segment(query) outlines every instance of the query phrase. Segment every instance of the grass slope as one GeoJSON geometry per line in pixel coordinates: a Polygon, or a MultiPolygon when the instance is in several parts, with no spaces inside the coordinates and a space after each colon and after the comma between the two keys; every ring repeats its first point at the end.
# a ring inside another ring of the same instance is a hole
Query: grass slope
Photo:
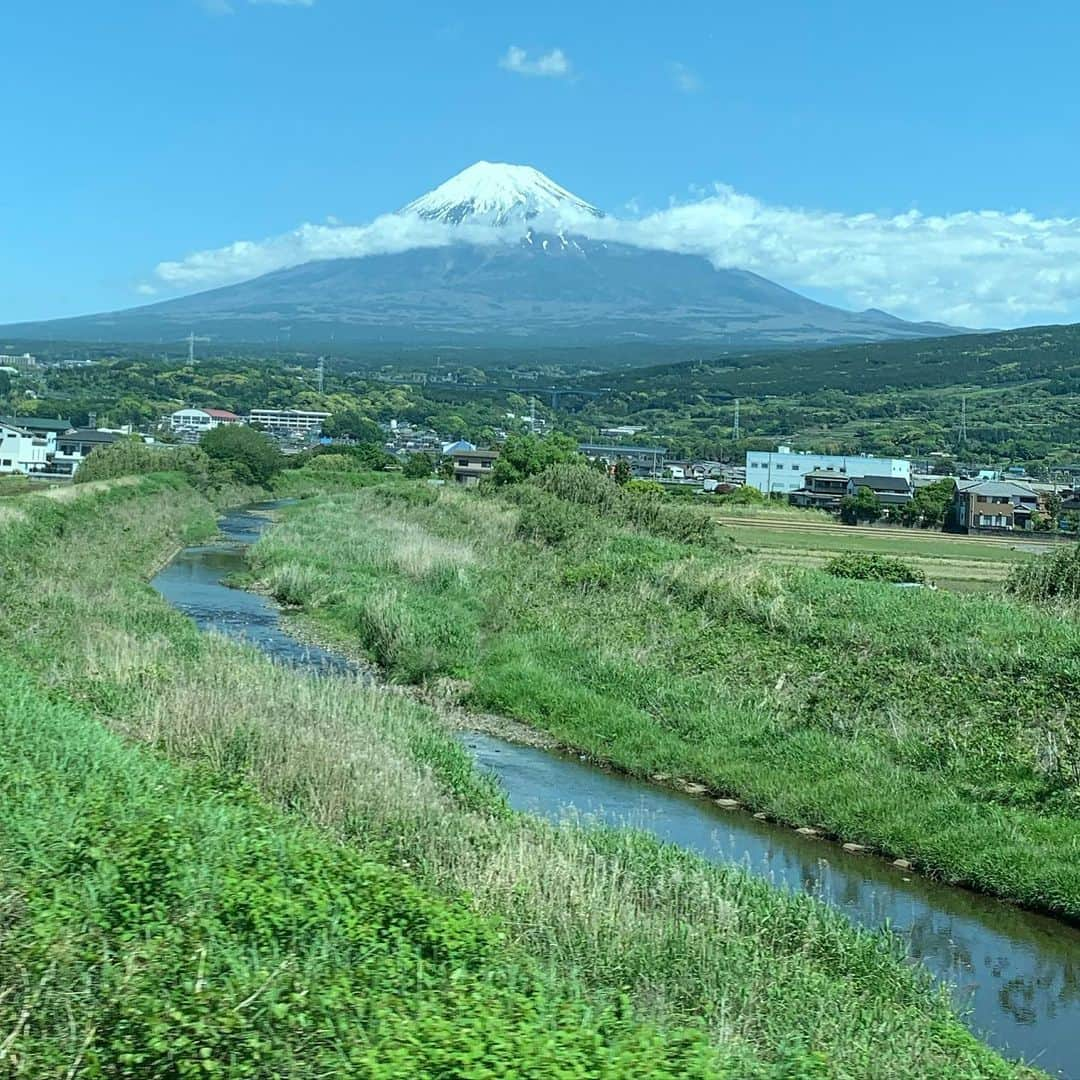
{"type": "Polygon", "coordinates": [[[1080,749],[1074,688],[1080,675],[1080,629],[1074,621],[1013,603],[833,579],[821,573],[778,569],[716,544],[686,544],[613,524],[583,504],[604,481],[581,474],[561,484],[565,495],[585,476],[577,501],[531,487],[488,501],[449,491],[383,489],[300,508],[254,549],[255,571],[284,603],[298,603],[343,639],[353,640],[401,680],[450,678],[466,683],[468,703],[543,727],[563,742],[642,775],[661,773],[694,779],[782,819],[917,861],[926,872],[1036,907],[1080,918],[1080,749]]]}
{"type": "MultiPolygon", "coordinates": [[[[27,1075],[189,1075],[202,1072],[302,1075],[649,1075],[1006,1077],[1023,1075],[970,1037],[926,978],[906,965],[888,937],[860,932],[813,900],[784,895],[734,869],[718,868],[639,836],[581,828],[556,828],[511,813],[431,712],[396,694],[346,680],[302,678],[242,646],[199,633],[142,583],[168,550],[210,528],[209,506],[177,479],[151,478],[64,503],[28,499],[0,529],[0,596],[10,631],[3,640],[2,820],[18,824],[3,834],[6,946],[1,996],[6,1061],[27,1075]],[[128,1066],[109,1035],[147,1056],[128,1066]],[[116,742],[101,722],[163,755],[116,742]]],[[[434,545],[415,556],[419,569],[444,558],[434,545]]]]}

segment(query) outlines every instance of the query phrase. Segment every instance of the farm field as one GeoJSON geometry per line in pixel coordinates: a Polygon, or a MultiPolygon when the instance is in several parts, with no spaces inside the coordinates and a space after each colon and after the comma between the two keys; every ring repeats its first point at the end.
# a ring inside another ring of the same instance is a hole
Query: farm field
{"type": "Polygon", "coordinates": [[[870,526],[847,526],[811,513],[802,518],[764,513],[755,515],[716,513],[716,520],[741,547],[750,549],[768,561],[783,565],[818,568],[833,556],[849,552],[865,552],[900,557],[922,571],[937,585],[960,593],[998,590],[1012,567],[1036,554],[1044,554],[1054,549],[1054,542],[1021,535],[1015,539],[971,538],[936,531],[870,526]]]}

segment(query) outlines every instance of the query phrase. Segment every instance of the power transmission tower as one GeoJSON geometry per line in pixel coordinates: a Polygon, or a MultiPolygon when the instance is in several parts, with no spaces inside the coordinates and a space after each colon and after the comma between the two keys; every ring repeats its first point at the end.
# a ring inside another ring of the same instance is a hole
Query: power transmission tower
{"type": "Polygon", "coordinates": [[[961,405],[961,414],[959,430],[959,436],[958,440],[961,445],[966,444],[967,436],[967,398],[963,395],[961,405]]]}
{"type": "Polygon", "coordinates": [[[734,405],[733,440],[738,441],[741,436],[740,411],[740,400],[735,398],[734,405]]]}
{"type": "Polygon", "coordinates": [[[324,363],[325,359],[323,355],[318,358],[317,373],[317,388],[321,395],[324,390],[324,384],[325,368],[324,363]]]}

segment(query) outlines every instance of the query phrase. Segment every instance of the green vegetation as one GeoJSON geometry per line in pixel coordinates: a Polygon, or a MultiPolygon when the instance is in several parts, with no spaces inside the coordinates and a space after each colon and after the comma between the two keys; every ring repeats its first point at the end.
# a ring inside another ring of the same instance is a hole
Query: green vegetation
{"type": "Polygon", "coordinates": [[[353,641],[400,680],[455,680],[468,706],[513,717],[551,732],[557,740],[640,775],[659,773],[692,779],[781,819],[912,860],[926,872],[1040,908],[1080,918],[1078,746],[1074,702],[1080,629],[1075,622],[1002,600],[896,588],[778,567],[710,539],[708,516],[683,507],[699,524],[667,519],[671,504],[643,502],[588,470],[563,468],[484,500],[449,490],[416,498],[387,487],[299,508],[253,550],[253,569],[275,593],[301,579],[306,613],[340,641],[353,641]]]}
{"type": "Polygon", "coordinates": [[[675,456],[737,461],[747,449],[772,449],[778,441],[818,452],[870,453],[921,458],[933,453],[949,455],[938,461],[942,472],[949,472],[953,460],[1022,465],[1047,471],[1057,464],[1075,464],[1075,420],[1080,398],[1080,325],[1045,327],[917,341],[900,341],[821,348],[732,353],[665,364],[597,374],[583,381],[587,387],[611,389],[579,404],[564,426],[583,435],[602,425],[635,425],[646,430],[634,439],[665,444],[675,456]],[[733,401],[740,398],[742,440],[732,441],[733,401]],[[968,418],[965,442],[957,438],[963,398],[968,418]]]}
{"type": "Polygon", "coordinates": [[[824,567],[825,571],[835,577],[857,580],[891,583],[925,583],[926,577],[922,572],[903,560],[875,554],[854,552],[834,557],[829,560],[824,567]]]}
{"type": "MultiPolygon", "coordinates": [[[[348,679],[302,677],[239,645],[199,632],[142,583],[166,553],[213,530],[210,506],[179,476],[150,476],[122,486],[69,489],[65,500],[25,496],[0,526],[0,600],[8,625],[0,646],[0,718],[6,767],[0,771],[0,868],[6,947],[0,966],[1,1050],[17,1075],[321,1075],[558,1076],[863,1077],[871,1074],[982,1078],[1030,1075],[1003,1063],[962,1029],[946,1002],[886,937],[860,932],[813,900],[785,895],[733,868],[714,867],[637,835],[542,823],[510,813],[433,712],[402,696],[348,679]]],[[[311,561],[273,568],[273,579],[310,599],[333,575],[322,557],[341,559],[345,587],[358,581],[360,561],[336,546],[353,544],[382,561],[380,596],[364,609],[372,632],[387,631],[387,649],[408,647],[392,590],[443,584],[416,621],[433,619],[443,599],[466,606],[476,554],[531,546],[514,538],[518,509],[404,483],[308,501],[295,508],[284,532],[346,528],[311,561]],[[444,535],[423,523],[453,510],[444,535]]],[[[610,560],[605,539],[594,556],[610,560]]]]}
{"type": "Polygon", "coordinates": [[[1074,605],[1080,601],[1080,545],[1074,544],[1057,549],[1053,554],[1028,561],[1014,568],[1006,583],[1007,592],[1022,600],[1062,603],[1066,605],[1074,605]]]}
{"type": "Polygon", "coordinates": [[[719,508],[713,511],[716,520],[739,545],[753,552],[759,559],[782,567],[822,568],[833,555],[855,552],[902,558],[937,584],[954,591],[1000,591],[1011,569],[1030,557],[1029,553],[1050,547],[1035,536],[1018,537],[1015,542],[964,537],[927,530],[838,525],[828,514],[776,505],[760,508],[719,508]]]}
{"type": "Polygon", "coordinates": [[[861,486],[856,489],[856,494],[844,496],[840,503],[840,512],[841,520],[853,524],[864,522],[872,523],[882,518],[883,510],[879,497],[868,487],[861,486]]]}
{"type": "Polygon", "coordinates": [[[206,433],[200,440],[199,448],[212,462],[230,471],[234,479],[240,483],[266,486],[283,467],[284,458],[277,446],[263,433],[249,426],[234,424],[220,426],[206,433]]]}

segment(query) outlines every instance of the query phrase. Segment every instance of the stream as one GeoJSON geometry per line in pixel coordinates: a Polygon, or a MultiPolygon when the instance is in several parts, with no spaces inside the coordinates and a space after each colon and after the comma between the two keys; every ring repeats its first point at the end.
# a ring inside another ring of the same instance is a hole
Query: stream
{"type": "MultiPolygon", "coordinates": [[[[875,930],[887,925],[906,942],[909,956],[955,988],[954,996],[974,1032],[1005,1055],[1023,1059],[1054,1075],[1080,1080],[1080,929],[981,895],[933,882],[870,856],[845,853],[838,845],[805,837],[741,811],[723,810],[714,803],[587,765],[574,756],[515,744],[472,732],[461,737],[480,766],[498,775],[513,808],[556,820],[570,814],[587,816],[617,827],[633,826],[716,862],[735,863],[782,888],[810,894],[844,913],[852,922],[875,930]]],[[[226,542],[187,548],[153,579],[154,588],[173,606],[190,616],[202,628],[246,640],[278,661],[320,674],[360,674],[354,663],[321,648],[300,643],[281,628],[277,608],[264,597],[222,585],[226,576],[246,569],[245,550],[269,523],[263,512],[279,504],[267,503],[227,514],[220,524],[226,542]]]]}

